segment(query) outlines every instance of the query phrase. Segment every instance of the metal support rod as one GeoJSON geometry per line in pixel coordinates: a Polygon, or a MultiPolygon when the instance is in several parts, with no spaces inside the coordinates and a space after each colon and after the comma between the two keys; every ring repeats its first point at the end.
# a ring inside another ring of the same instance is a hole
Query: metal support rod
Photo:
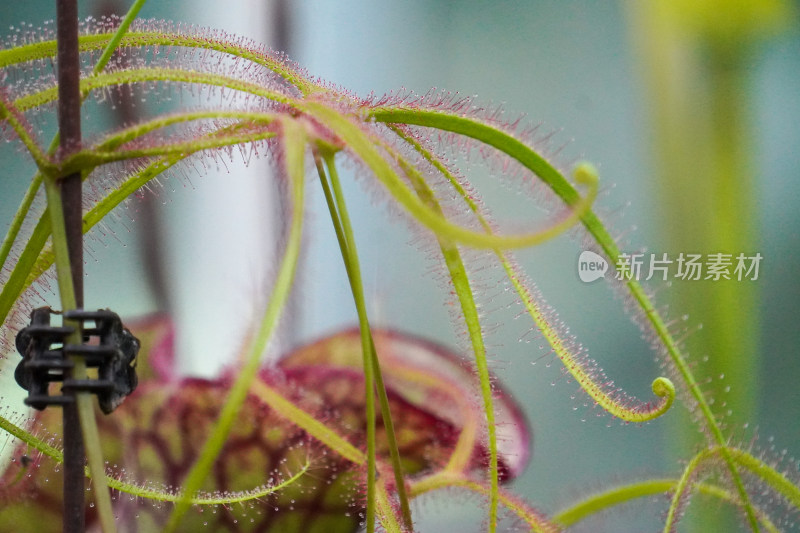
{"type": "MultiPolygon", "coordinates": [[[[79,85],[80,75],[80,65],[78,47],[78,23],[77,0],[57,0],[57,36],[58,122],[60,138],[60,153],[61,157],[80,148],[81,138],[80,110],[81,102],[79,85]]],[[[85,531],[85,478],[84,474],[85,454],[76,401],[63,406],[63,444],[64,448],[63,485],[63,532],[68,533],[81,533],[85,531]]],[[[83,308],[83,251],[81,174],[73,174],[61,178],[60,185],[71,269],[77,308],[83,308]]]]}

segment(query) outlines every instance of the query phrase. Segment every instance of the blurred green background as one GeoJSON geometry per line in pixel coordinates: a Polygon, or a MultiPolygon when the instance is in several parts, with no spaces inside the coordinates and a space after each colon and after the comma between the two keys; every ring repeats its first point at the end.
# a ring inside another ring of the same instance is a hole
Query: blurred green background
{"type": "MultiPolygon", "coordinates": [[[[663,139],[696,138],[690,122],[666,134],[658,113],[681,117],[652,85],[657,74],[688,81],[684,97],[704,110],[714,103],[703,81],[712,54],[686,52],[702,45],[702,13],[695,13],[676,25],[681,31],[665,36],[643,21],[661,20],[665,13],[633,13],[634,2],[556,1],[478,2],[384,1],[290,2],[149,1],[141,16],[177,20],[245,35],[286,51],[312,74],[365,96],[403,88],[422,93],[435,86],[505,106],[511,121],[522,113],[544,133],[555,132],[550,147],[563,147],[556,160],[566,166],[577,159],[591,160],[599,169],[604,193],[597,207],[630,251],[645,246],[649,252],[695,252],[680,248],[681,238],[702,231],[688,224],[685,210],[704,210],[708,197],[676,188],[664,163],[663,139]],[[659,49],[676,62],[668,67],[659,49]],[[676,39],[669,51],[662,39],[676,39]]],[[[162,307],[176,317],[179,327],[179,357],[187,372],[211,374],[240,348],[238,338],[258,307],[251,294],[263,288],[273,265],[272,244],[281,222],[263,165],[232,165],[229,172],[167,180],[155,197],[153,212],[137,199],[130,201],[103,237],[89,241],[86,306],[109,307],[125,315],[140,315],[162,307]],[[143,225],[159,236],[165,290],[154,290],[141,254],[143,225]]],[[[756,14],[747,19],[747,28],[759,31],[741,38],[736,27],[720,38],[739,42],[742,112],[749,208],[737,218],[752,222],[748,252],[760,252],[764,258],[754,290],[737,311],[754,327],[748,335],[758,355],[749,371],[755,417],[746,431],[734,417],[728,430],[734,441],[774,436],[777,448],[800,457],[800,327],[800,211],[800,39],[794,2],[759,29],[756,14]]],[[[501,310],[490,320],[504,325],[491,339],[496,372],[525,409],[535,436],[530,467],[514,488],[545,513],[553,513],[582,495],[617,482],[679,474],[681,408],[643,427],[624,426],[586,406],[575,382],[563,377],[560,365],[534,337],[524,335],[529,326],[513,319],[516,311],[501,310]]],[[[661,371],[651,352],[623,311],[623,305],[603,283],[583,284],[575,268],[582,244],[566,236],[517,255],[523,267],[564,322],[618,387],[645,400],[650,399],[650,383],[661,371]]],[[[440,286],[428,276],[430,261],[408,242],[415,237],[393,218],[384,217],[384,205],[353,181],[347,186],[374,323],[457,345],[440,286]]],[[[356,320],[322,197],[310,181],[309,238],[299,288],[273,350],[277,353],[356,320]]],[[[424,531],[461,530],[480,531],[480,509],[458,496],[445,503],[438,497],[427,497],[414,507],[424,531]]],[[[658,529],[661,515],[651,502],[640,502],[578,528],[583,531],[638,531],[658,529]]],[[[8,225],[31,173],[14,150],[4,146],[0,224],[8,225]]],[[[0,5],[0,32],[23,21],[37,25],[55,16],[53,2],[37,0],[0,5]]],[[[669,305],[671,318],[688,313],[690,326],[705,322],[681,295],[696,290],[677,280],[671,287],[657,286],[659,305],[669,305]]],[[[84,17],[108,8],[123,12],[129,3],[80,2],[84,17]]],[[[690,155],[690,182],[711,179],[698,158],[690,155]]],[[[477,177],[477,189],[500,202],[508,191],[494,197],[495,182],[477,177]]],[[[692,355],[693,361],[715,356],[713,344],[692,355]]],[[[497,219],[525,219],[527,213],[498,212],[497,219]]],[[[772,10],[772,2],[753,3],[772,10]]]]}

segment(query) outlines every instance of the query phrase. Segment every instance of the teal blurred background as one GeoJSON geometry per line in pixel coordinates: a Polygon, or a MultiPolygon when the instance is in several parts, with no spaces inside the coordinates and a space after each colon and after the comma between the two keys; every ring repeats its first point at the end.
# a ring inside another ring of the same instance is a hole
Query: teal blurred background
{"type": "MultiPolygon", "coordinates": [[[[505,106],[511,121],[522,113],[543,132],[555,132],[552,147],[566,145],[556,159],[563,164],[585,158],[599,167],[604,193],[598,202],[615,235],[654,252],[666,250],[668,221],[662,219],[652,147],[655,137],[641,60],[624,2],[556,1],[478,2],[296,1],[287,6],[276,2],[150,1],[141,16],[178,20],[246,35],[286,51],[312,74],[365,96],[404,88],[423,93],[435,86],[505,106]]],[[[187,372],[212,373],[239,349],[235,333],[219,334],[249,321],[258,305],[251,296],[270,278],[274,236],[280,226],[264,166],[254,165],[245,172],[235,164],[229,173],[169,180],[157,193],[151,226],[161,231],[162,266],[168,286],[165,294],[155,295],[141,258],[140,200],[131,201],[111,229],[115,235],[89,241],[86,306],[109,307],[127,315],[140,315],[162,307],[176,316],[180,330],[180,359],[187,372]]],[[[759,250],[763,256],[755,315],[760,322],[758,417],[747,431],[730,427],[735,440],[751,438],[754,425],[762,441],[773,435],[778,448],[800,457],[800,327],[800,210],[800,38],[795,21],[786,29],[759,41],[750,48],[748,89],[749,141],[754,166],[759,250]]],[[[529,326],[513,320],[514,312],[501,311],[492,319],[505,325],[491,340],[497,374],[525,409],[535,436],[531,465],[514,487],[539,509],[550,514],[598,488],[643,477],[678,476],[682,467],[674,459],[670,436],[675,427],[672,413],[643,427],[625,426],[583,405],[584,397],[539,342],[519,342],[529,326]]],[[[518,255],[521,264],[568,327],[617,386],[644,400],[650,399],[650,383],[659,373],[658,363],[610,290],[601,283],[586,285],[577,278],[576,265],[581,243],[566,236],[518,255]]],[[[383,206],[351,180],[346,189],[352,211],[371,309],[376,325],[398,328],[456,347],[458,340],[443,302],[443,289],[427,275],[431,263],[408,242],[415,236],[383,213],[383,206]]],[[[308,180],[311,200],[307,254],[295,300],[273,351],[279,352],[355,321],[355,315],[321,195],[308,180]]],[[[414,507],[423,531],[461,530],[481,531],[480,509],[458,494],[453,503],[429,496],[414,507]]],[[[640,502],[578,528],[582,531],[638,531],[658,529],[661,517],[652,502],[640,502]]],[[[32,167],[20,165],[16,152],[2,146],[3,167],[0,224],[7,225],[28,182],[32,167]]],[[[54,16],[53,2],[34,1],[0,5],[0,30],[23,21],[38,25],[54,16]]],[[[702,323],[703,317],[673,306],[670,316],[690,315],[690,324],[702,323]]],[[[492,198],[493,182],[478,177],[477,189],[492,198]]],[[[81,15],[96,13],[99,2],[81,2],[81,15]]],[[[523,219],[528,213],[498,213],[496,218],[523,219]]],[[[659,304],[669,301],[669,288],[659,287],[659,304]]]]}

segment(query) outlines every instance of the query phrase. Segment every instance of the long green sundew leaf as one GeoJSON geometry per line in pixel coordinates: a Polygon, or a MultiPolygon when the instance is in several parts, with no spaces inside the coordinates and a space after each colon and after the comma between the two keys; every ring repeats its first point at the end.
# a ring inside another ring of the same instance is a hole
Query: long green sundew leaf
{"type": "MultiPolygon", "coordinates": [[[[30,284],[30,274],[36,267],[40,252],[44,247],[51,232],[51,227],[49,211],[45,210],[35,228],[5,284],[0,292],[0,322],[4,323],[11,309],[19,296],[30,284]]],[[[53,264],[53,256],[51,252],[48,267],[53,264]]]]}
{"type": "Polygon", "coordinates": [[[210,506],[240,504],[255,500],[259,500],[269,495],[284,489],[297,481],[309,472],[311,466],[311,462],[305,462],[298,471],[279,483],[272,485],[267,485],[243,491],[239,491],[235,494],[196,495],[185,499],[184,494],[177,494],[169,492],[156,490],[146,487],[141,487],[122,482],[110,477],[108,481],[109,486],[115,489],[137,497],[149,499],[155,501],[176,503],[182,501],[188,501],[192,505],[210,506]]]}
{"type": "MultiPolygon", "coordinates": [[[[270,69],[304,94],[321,89],[289,66],[268,56],[259,53],[249,48],[218,39],[212,39],[201,36],[168,31],[160,32],[133,31],[128,33],[118,40],[119,47],[145,47],[149,46],[184,47],[202,50],[211,50],[239,57],[270,69]]],[[[0,69],[10,65],[22,63],[55,56],[56,46],[55,41],[43,41],[0,51],[0,69]]],[[[111,32],[79,36],[79,51],[84,52],[109,48],[109,43],[116,37],[111,32]]]]}
{"type": "Polygon", "coordinates": [[[294,280],[301,246],[304,199],[305,134],[302,127],[293,121],[285,120],[282,124],[282,136],[286,174],[290,182],[291,200],[293,213],[285,250],[271,296],[258,330],[248,349],[248,355],[233,384],[215,426],[183,484],[185,497],[178,501],[165,528],[166,532],[175,531],[184,515],[191,505],[189,499],[200,487],[210,471],[247,396],[249,389],[256,377],[264,352],[287,300],[294,280]]]}
{"type": "MultiPolygon", "coordinates": [[[[128,197],[155,177],[196,152],[203,149],[205,138],[198,146],[198,150],[191,150],[181,153],[169,154],[154,160],[146,167],[140,171],[128,177],[124,182],[120,184],[105,197],[98,201],[87,213],[84,217],[84,232],[94,226],[114,208],[121,203],[128,197]]],[[[230,128],[234,129],[238,126],[230,126],[208,134],[206,137],[211,138],[217,135],[225,135],[230,128]]],[[[236,139],[229,139],[228,147],[239,143],[236,139]]]]}
{"type": "Polygon", "coordinates": [[[375,378],[375,385],[378,395],[382,419],[390,454],[390,460],[393,472],[404,528],[408,531],[413,531],[413,522],[402,467],[393,420],[390,412],[389,401],[374,341],[370,331],[370,356],[374,370],[375,378]]]}
{"type": "MultiPolygon", "coordinates": [[[[485,345],[483,341],[483,332],[468,275],[457,246],[437,235],[438,242],[454,289],[459,301],[473,351],[482,397],[487,427],[487,435],[489,454],[490,500],[489,519],[489,532],[496,532],[497,522],[499,484],[499,467],[496,429],[491,380],[489,373],[485,345]]],[[[423,203],[439,215],[444,216],[442,209],[431,189],[417,170],[398,154],[390,152],[397,159],[401,168],[410,180],[415,192],[423,203]]]]}
{"type": "MultiPolygon", "coordinates": [[[[800,488],[787,479],[784,475],[776,471],[772,467],[748,453],[742,450],[725,446],[704,449],[688,462],[681,477],[674,487],[674,494],[667,515],[664,532],[672,531],[677,520],[677,514],[680,501],[684,493],[692,487],[691,479],[696,471],[703,463],[714,459],[718,456],[729,457],[734,462],[758,476],[766,483],[785,498],[792,505],[800,510],[800,488]]],[[[753,508],[753,517],[758,516],[757,510],[753,508]]],[[[734,503],[742,505],[741,498],[734,503]]]]}
{"type": "MultiPolygon", "coordinates": [[[[486,495],[492,490],[462,474],[442,471],[435,473],[416,481],[412,482],[411,491],[412,495],[416,497],[427,492],[456,487],[464,488],[480,494],[486,495]]],[[[541,533],[558,533],[562,529],[544,516],[523,502],[518,500],[505,491],[501,490],[498,495],[498,499],[504,506],[515,514],[529,526],[532,532],[541,533]]]]}
{"type": "MultiPolygon", "coordinates": [[[[635,405],[627,401],[618,401],[612,396],[605,392],[603,386],[587,372],[568,349],[555,328],[551,326],[544,316],[539,305],[522,281],[505,251],[494,251],[510,282],[538,329],[575,380],[594,401],[612,415],[628,422],[645,422],[656,418],[667,411],[674,401],[675,393],[674,386],[670,380],[664,377],[657,378],[652,385],[652,391],[663,400],[656,404],[635,405]]],[[[493,229],[481,212],[479,207],[448,168],[418,142],[397,127],[391,126],[392,130],[444,176],[459,196],[465,203],[487,233],[491,233],[493,229]]],[[[596,188],[599,180],[592,167],[584,163],[576,167],[576,180],[596,188]]],[[[433,192],[425,185],[424,196],[433,198],[433,192]]]]}
{"type": "Polygon", "coordinates": [[[277,114],[238,110],[220,110],[211,110],[193,111],[155,118],[155,119],[139,123],[109,135],[104,140],[93,147],[92,151],[103,152],[113,151],[124,144],[132,141],[144,135],[176,124],[205,119],[238,119],[242,121],[242,126],[253,124],[268,125],[275,121],[277,114]]]}
{"type": "MultiPolygon", "coordinates": [[[[119,46],[123,38],[131,25],[137,17],[139,12],[147,0],[135,0],[122,20],[115,32],[111,34],[110,39],[104,44],[103,51],[92,71],[92,75],[96,75],[103,71],[111,58],[114,52],[119,46]]],[[[81,50],[80,45],[80,37],[79,40],[79,50],[81,50]]]]}
{"type": "MultiPolygon", "coordinates": [[[[297,104],[297,100],[279,92],[272,91],[260,85],[224,75],[173,68],[135,68],[99,74],[93,77],[81,79],[80,84],[81,93],[85,95],[95,90],[122,85],[147,82],[165,82],[188,83],[219,87],[245,92],[277,102],[293,105],[297,104]]],[[[26,111],[53,102],[57,99],[57,87],[52,87],[17,98],[12,104],[21,111],[26,111]]]]}
{"type": "Polygon", "coordinates": [[[687,463],[681,476],[674,488],[674,493],[668,509],[663,531],[667,533],[673,532],[679,518],[678,515],[680,504],[686,491],[691,488],[691,480],[697,469],[703,461],[714,455],[709,449],[704,449],[687,463]]]}
{"type": "Polygon", "coordinates": [[[777,471],[768,464],[745,451],[740,449],[734,448],[718,447],[719,452],[727,450],[733,459],[737,463],[759,477],[784,497],[794,506],[800,510],[800,488],[789,480],[785,475],[777,471]]]}
{"type": "Polygon", "coordinates": [[[676,392],[673,382],[665,377],[659,377],[654,380],[651,387],[652,392],[660,398],[659,402],[642,405],[633,404],[626,401],[621,401],[605,391],[603,385],[587,372],[583,366],[572,354],[556,330],[546,319],[538,304],[529,291],[523,284],[513,266],[506,258],[501,258],[501,263],[511,283],[542,336],[546,339],[567,370],[586,393],[605,411],[626,422],[641,423],[655,419],[668,411],[674,402],[676,392]]]}
{"type": "Polygon", "coordinates": [[[27,150],[34,162],[42,173],[47,174],[53,174],[55,171],[55,167],[33,138],[29,135],[24,123],[24,119],[21,115],[20,110],[15,106],[16,102],[12,103],[7,101],[2,93],[0,93],[0,121],[7,121],[27,150]]]}
{"type": "MultiPolygon", "coordinates": [[[[636,499],[661,495],[673,491],[680,482],[676,479],[653,479],[612,488],[591,496],[575,504],[553,516],[553,521],[564,527],[570,527],[590,517],[619,505],[624,504],[636,499]]],[[[694,488],[700,493],[737,506],[739,501],[735,494],[719,486],[707,483],[695,483],[694,488]]],[[[755,508],[757,517],[767,530],[772,533],[776,533],[780,531],[763,510],[755,508]]]]}
{"type": "Polygon", "coordinates": [[[396,518],[394,511],[385,483],[378,483],[376,500],[377,514],[384,528],[387,533],[407,533],[413,531],[411,526],[402,527],[396,518]]]}
{"type": "MultiPolygon", "coordinates": [[[[334,162],[335,152],[325,150],[323,156],[330,178],[330,184],[318,156],[315,152],[315,160],[321,183],[345,265],[360,323],[366,326],[368,341],[368,348],[364,355],[366,366],[368,358],[371,365],[375,384],[374,388],[365,386],[368,397],[373,389],[377,391],[387,440],[394,477],[404,525],[407,530],[411,530],[413,525],[394,427],[379,361],[369,325],[355,242],[338,176],[334,162]]],[[[362,351],[364,346],[362,333],[362,351]]]]}
{"type": "MultiPolygon", "coordinates": [[[[93,75],[103,70],[139,12],[147,0],[135,0],[114,32],[84,36],[79,36],[79,48],[80,52],[95,50],[102,50],[102,55],[93,69],[93,75]],[[91,46],[86,47],[86,41],[91,41],[91,46]]],[[[57,45],[55,40],[37,42],[0,50],[0,69],[13,65],[56,56],[57,45]]]]}
{"type": "Polygon", "coordinates": [[[487,436],[489,452],[490,504],[489,515],[489,532],[496,532],[499,491],[499,476],[497,438],[491,380],[489,372],[483,333],[478,312],[469,278],[461,256],[456,246],[440,241],[441,250],[455,291],[459,300],[472,347],[480,386],[487,427],[487,436]]]}
{"type": "Polygon", "coordinates": [[[453,223],[420,200],[416,194],[399,178],[389,162],[382,157],[375,147],[375,141],[367,137],[361,129],[348,118],[323,103],[311,101],[296,104],[327,125],[368,167],[394,198],[416,219],[440,237],[475,248],[492,249],[519,248],[542,243],[564,232],[587,212],[596,195],[596,189],[590,189],[584,197],[580,197],[574,189],[574,202],[570,203],[573,209],[567,217],[542,230],[515,235],[499,235],[472,231],[453,223]]]}
{"type": "Polygon", "coordinates": [[[19,426],[10,420],[0,415],[0,428],[4,431],[45,455],[60,462],[63,462],[63,455],[61,451],[40,439],[25,429],[19,426]]]}
{"type": "MultiPolygon", "coordinates": [[[[367,116],[381,122],[429,127],[464,135],[493,147],[513,158],[533,172],[559,196],[567,205],[575,205],[579,200],[578,193],[557,170],[538,154],[518,139],[499,129],[470,118],[452,115],[444,112],[398,108],[378,108],[369,111],[367,116]]],[[[704,419],[712,441],[722,448],[722,455],[730,471],[732,479],[751,523],[755,520],[748,496],[733,459],[727,452],[726,441],[719,424],[710,407],[685,358],[681,352],[662,318],[639,283],[628,274],[626,278],[626,285],[663,345],[671,361],[684,381],[686,388],[695,401],[704,419]]],[[[621,254],[615,242],[593,211],[589,210],[580,217],[581,222],[613,263],[621,254]]],[[[667,381],[661,381],[658,388],[667,387],[667,381]]]]}
{"type": "Polygon", "coordinates": [[[569,527],[596,514],[635,499],[663,494],[674,489],[677,483],[675,479],[653,479],[609,489],[600,493],[592,495],[553,516],[553,521],[565,527],[569,527]]]}
{"type": "MultiPolygon", "coordinates": [[[[428,111],[423,109],[385,108],[378,107],[367,111],[367,117],[388,124],[403,124],[429,127],[462,135],[472,138],[495,148],[513,158],[533,172],[559,196],[567,205],[576,206],[580,201],[580,196],[577,191],[556,168],[526,144],[504,131],[471,118],[453,115],[444,112],[428,111]]],[[[586,210],[580,218],[584,225],[603,230],[602,225],[591,210],[586,210]]]]}
{"type": "Polygon", "coordinates": [[[266,67],[280,76],[303,94],[308,94],[320,88],[313,84],[294,69],[281,62],[270,57],[255,52],[251,49],[217,39],[210,39],[202,37],[171,32],[131,32],[123,39],[122,46],[180,46],[198,49],[207,49],[220,52],[251,61],[256,64],[266,67]]]}
{"type": "Polygon", "coordinates": [[[366,455],[334,430],[327,426],[283,396],[279,391],[260,380],[254,380],[250,392],[257,397],[283,418],[304,430],[307,434],[316,439],[341,456],[357,465],[366,465],[366,455]]]}
{"type": "MultiPolygon", "coordinates": [[[[297,472],[280,483],[239,492],[235,495],[223,495],[196,496],[189,499],[192,505],[224,505],[257,500],[282,489],[295,482],[307,473],[311,467],[311,463],[306,461],[297,472]]],[[[109,488],[140,498],[164,502],[175,502],[182,497],[167,489],[159,490],[126,482],[109,475],[105,475],[106,483],[109,488]]],[[[14,437],[58,463],[63,463],[63,455],[62,451],[41,440],[26,430],[0,415],[0,428],[14,437]]],[[[89,478],[93,478],[88,466],[84,473],[89,478]]]]}
{"type": "Polygon", "coordinates": [[[77,169],[93,168],[102,164],[140,158],[175,155],[184,156],[192,152],[208,150],[263,140],[274,137],[276,133],[267,131],[258,133],[252,132],[214,135],[200,140],[183,141],[172,143],[168,143],[148,148],[102,152],[91,149],[82,150],[64,161],[63,169],[68,172],[77,169]]]}
{"type": "MultiPolygon", "coordinates": [[[[144,2],[137,0],[120,26],[114,33],[106,32],[79,36],[79,52],[88,52],[103,49],[105,54],[100,58],[107,62],[111,55],[109,51],[119,47],[129,47],[136,48],[152,46],[165,47],[183,47],[201,50],[211,50],[247,60],[267,68],[280,76],[304,95],[321,89],[288,64],[259,52],[248,46],[241,46],[223,39],[213,38],[197,34],[184,33],[167,28],[163,31],[126,31],[135,16],[134,9],[138,10],[144,2]]],[[[51,40],[0,50],[0,68],[55,56],[56,50],[56,42],[51,40]]]]}
{"type": "MultiPolygon", "coordinates": [[[[43,179],[43,175],[37,171],[23,198],[14,216],[4,239],[0,247],[0,267],[5,266],[7,259],[21,229],[25,218],[29,212],[43,179]]],[[[4,322],[6,315],[0,312],[0,323],[4,322]]],[[[4,307],[2,300],[0,296],[0,307],[4,307]]],[[[49,215],[45,214],[42,219],[46,219],[49,215]]],[[[5,292],[5,285],[2,290],[5,292]]],[[[11,305],[7,306],[10,310],[11,305]]]]}

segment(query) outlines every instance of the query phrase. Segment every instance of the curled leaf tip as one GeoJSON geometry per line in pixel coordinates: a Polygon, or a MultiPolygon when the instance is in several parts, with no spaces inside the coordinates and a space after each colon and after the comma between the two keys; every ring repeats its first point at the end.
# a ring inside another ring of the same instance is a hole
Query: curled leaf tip
{"type": "Polygon", "coordinates": [[[660,397],[666,397],[668,402],[670,403],[674,400],[675,394],[675,388],[673,383],[668,378],[662,377],[658,377],[653,381],[652,390],[654,394],[660,397]]]}
{"type": "MultiPolygon", "coordinates": [[[[660,400],[656,402],[642,403],[626,395],[620,391],[614,393],[607,391],[594,380],[579,380],[581,386],[595,401],[598,405],[613,416],[625,422],[634,423],[644,423],[655,419],[667,412],[673,404],[676,394],[674,384],[668,379],[664,377],[658,377],[653,381],[652,391],[660,400]]],[[[581,370],[578,375],[585,375],[581,370]]]]}
{"type": "Polygon", "coordinates": [[[574,177],[577,182],[583,185],[596,188],[596,187],[599,182],[599,176],[596,168],[591,163],[583,161],[577,164],[573,172],[574,177]]]}
{"type": "Polygon", "coordinates": [[[665,377],[658,377],[653,381],[652,388],[653,393],[657,396],[664,399],[663,401],[657,410],[653,412],[652,418],[655,418],[669,410],[673,403],[676,395],[675,387],[671,380],[665,377]]]}
{"type": "Polygon", "coordinates": [[[653,382],[651,387],[652,391],[660,400],[656,402],[650,402],[644,405],[626,405],[622,402],[614,402],[608,411],[620,419],[626,422],[641,423],[647,422],[655,419],[666,413],[671,407],[674,401],[676,394],[675,387],[671,380],[665,377],[658,377],[653,382]]]}
{"type": "Polygon", "coordinates": [[[586,189],[586,195],[578,201],[574,206],[574,212],[572,216],[576,219],[583,217],[583,215],[590,211],[599,190],[599,175],[596,168],[591,163],[583,161],[577,164],[573,171],[573,176],[577,184],[584,186],[586,189]]]}

